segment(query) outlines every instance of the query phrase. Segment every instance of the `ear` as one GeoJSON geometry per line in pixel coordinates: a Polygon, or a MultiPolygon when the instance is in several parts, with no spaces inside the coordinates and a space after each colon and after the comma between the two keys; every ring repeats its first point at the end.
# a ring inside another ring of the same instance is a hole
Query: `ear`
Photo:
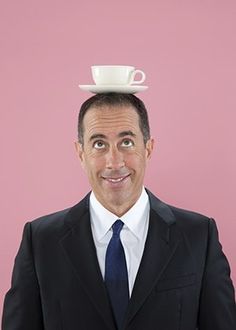
{"type": "Polygon", "coordinates": [[[151,157],[154,146],[154,139],[151,137],[146,143],[146,157],[148,161],[151,157]]]}
{"type": "Polygon", "coordinates": [[[84,163],[84,152],[83,145],[77,141],[74,142],[74,143],[77,155],[81,163],[81,166],[84,167],[83,165],[84,163]]]}

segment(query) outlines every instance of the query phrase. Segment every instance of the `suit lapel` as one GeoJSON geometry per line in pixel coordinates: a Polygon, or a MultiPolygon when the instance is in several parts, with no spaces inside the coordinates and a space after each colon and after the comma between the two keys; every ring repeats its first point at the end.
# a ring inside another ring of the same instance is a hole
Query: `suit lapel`
{"type": "Polygon", "coordinates": [[[112,313],[104,284],[97,258],[95,246],[93,240],[90,223],[89,209],[88,205],[89,201],[89,196],[88,194],[84,200],[72,208],[65,222],[70,228],[69,232],[65,235],[61,241],[61,244],[66,255],[73,267],[79,280],[80,280],[83,285],[86,292],[100,314],[101,314],[109,329],[115,329],[114,321],[112,315],[112,313]]]}
{"type": "Polygon", "coordinates": [[[130,301],[126,321],[127,325],[135,315],[155,286],[172,258],[176,250],[180,240],[180,236],[174,225],[175,223],[175,218],[170,208],[159,200],[149,192],[148,193],[151,207],[148,233],[146,241],[143,255],[136,279],[130,301]]]}

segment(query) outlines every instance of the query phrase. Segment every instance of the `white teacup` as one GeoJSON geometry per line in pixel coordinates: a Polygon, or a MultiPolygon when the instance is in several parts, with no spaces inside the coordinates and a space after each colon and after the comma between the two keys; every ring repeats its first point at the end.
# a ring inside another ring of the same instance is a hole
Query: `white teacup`
{"type": "Polygon", "coordinates": [[[111,65],[100,65],[96,66],[91,67],[93,79],[96,85],[125,85],[140,84],[144,81],[146,77],[144,72],[140,70],[136,70],[133,66],[111,65]],[[136,74],[141,74],[141,79],[139,80],[134,80],[136,74]]]}

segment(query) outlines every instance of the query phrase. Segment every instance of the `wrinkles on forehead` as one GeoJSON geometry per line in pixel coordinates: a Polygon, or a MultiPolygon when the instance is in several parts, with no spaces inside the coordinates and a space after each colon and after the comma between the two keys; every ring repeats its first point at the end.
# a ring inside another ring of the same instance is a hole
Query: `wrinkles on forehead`
{"type": "Polygon", "coordinates": [[[111,108],[108,107],[104,108],[91,108],[86,114],[84,120],[84,133],[89,140],[96,135],[100,135],[100,137],[104,136],[117,135],[118,137],[122,137],[128,135],[135,137],[138,133],[142,135],[139,125],[139,119],[138,115],[135,110],[131,107],[115,107],[111,108]]]}
{"type": "MultiPolygon", "coordinates": [[[[136,137],[136,134],[129,130],[127,131],[123,131],[117,134],[117,137],[120,138],[128,136],[136,137]]],[[[97,133],[99,134],[94,134],[88,139],[91,141],[95,139],[106,139],[109,137],[105,136],[107,135],[101,134],[97,133]]]]}

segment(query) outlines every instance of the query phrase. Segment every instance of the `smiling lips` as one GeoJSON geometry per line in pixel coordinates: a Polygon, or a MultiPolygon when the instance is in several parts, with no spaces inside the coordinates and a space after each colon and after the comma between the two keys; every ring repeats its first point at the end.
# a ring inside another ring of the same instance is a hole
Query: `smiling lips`
{"type": "Polygon", "coordinates": [[[129,174],[125,175],[124,177],[124,175],[119,177],[102,177],[102,178],[110,183],[115,184],[122,182],[131,175],[129,174]]]}

